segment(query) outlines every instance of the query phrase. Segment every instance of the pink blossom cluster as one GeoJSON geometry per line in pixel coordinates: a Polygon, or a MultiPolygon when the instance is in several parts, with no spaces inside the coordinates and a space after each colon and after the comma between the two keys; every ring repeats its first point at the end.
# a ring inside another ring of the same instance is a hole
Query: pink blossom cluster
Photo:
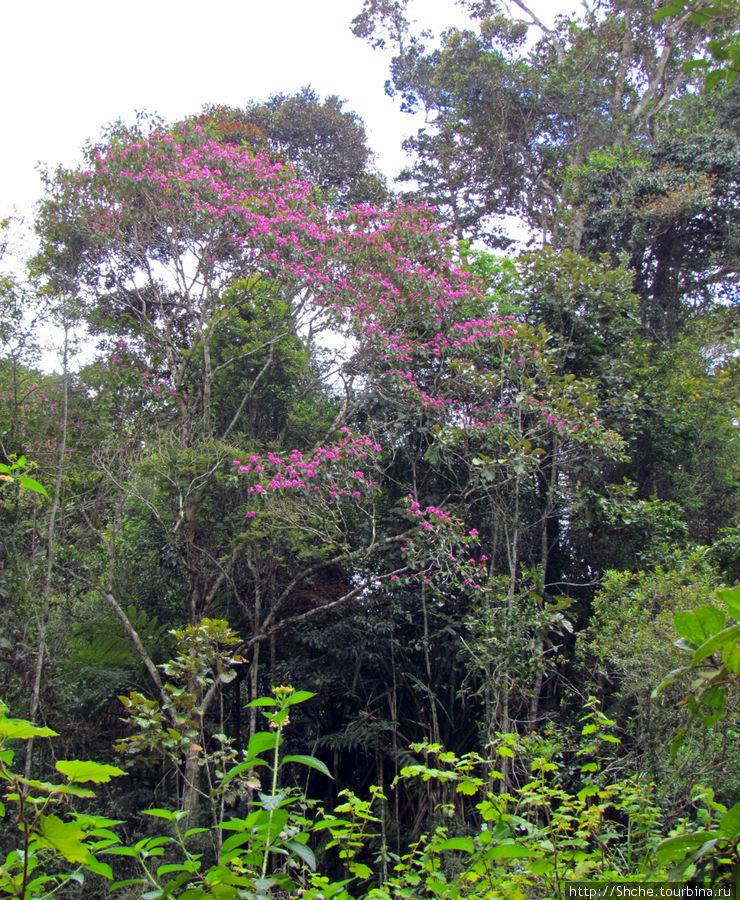
{"type": "MultiPolygon", "coordinates": [[[[347,496],[357,501],[378,486],[368,470],[375,462],[383,448],[368,435],[355,435],[348,428],[342,427],[340,440],[332,446],[320,447],[306,455],[301,450],[294,450],[286,458],[270,452],[263,456],[252,453],[244,463],[237,458],[232,461],[232,468],[240,474],[251,476],[254,482],[246,489],[249,495],[261,495],[271,491],[301,490],[307,493],[324,492],[333,500],[347,496]]],[[[248,510],[246,518],[254,518],[257,510],[248,510]]]]}
{"type": "MultiPolygon", "coordinates": [[[[469,529],[461,520],[454,517],[448,512],[434,505],[423,506],[411,493],[405,496],[406,514],[419,525],[417,537],[410,538],[400,551],[406,556],[409,573],[404,577],[404,581],[418,580],[427,585],[449,586],[453,582],[476,591],[487,590],[481,582],[485,580],[488,557],[482,554],[479,559],[467,555],[471,546],[477,545],[478,533],[476,528],[469,529]]],[[[402,580],[397,576],[391,580],[402,580]]]]}
{"type": "MultiPolygon", "coordinates": [[[[311,187],[287,166],[235,144],[216,141],[198,126],[186,124],[144,138],[115,140],[93,153],[88,170],[70,173],[59,181],[58,203],[47,204],[45,214],[48,229],[86,215],[91,237],[91,255],[96,253],[95,235],[99,235],[101,248],[117,242],[124,254],[134,229],[158,251],[165,236],[176,255],[182,246],[197,254],[200,276],[222,285],[249,272],[284,278],[307,292],[312,305],[336,314],[350,331],[386,362],[386,374],[444,427],[459,427],[477,431],[500,430],[523,403],[514,403],[503,388],[514,383],[519,394],[526,378],[533,380],[529,392],[536,391],[540,350],[534,337],[512,318],[469,313],[486,307],[481,285],[456,263],[451,246],[429,207],[400,204],[388,211],[365,204],[333,216],[315,204],[311,187]],[[489,359],[500,360],[496,366],[486,366],[489,359]]],[[[557,432],[572,441],[611,444],[617,441],[588,411],[541,396],[526,404],[541,428],[557,432]]],[[[315,482],[306,468],[281,474],[293,486],[315,482]]],[[[152,388],[147,373],[142,384],[156,394],[168,390],[164,385],[152,388]]]]}

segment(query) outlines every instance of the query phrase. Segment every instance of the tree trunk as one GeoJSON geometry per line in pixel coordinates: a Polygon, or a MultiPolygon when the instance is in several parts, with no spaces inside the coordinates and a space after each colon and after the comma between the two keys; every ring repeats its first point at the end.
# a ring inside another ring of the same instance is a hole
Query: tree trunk
{"type": "MultiPolygon", "coordinates": [[[[42,608],[39,622],[38,647],[29,707],[29,720],[34,721],[39,708],[44,659],[47,654],[47,636],[50,613],[53,568],[56,550],[56,521],[59,508],[64,475],[68,425],[69,376],[69,323],[64,321],[63,367],[62,431],[59,446],[53,493],[47,526],[46,539],[46,561],[42,591],[42,608]]],[[[30,778],[34,739],[30,738],[26,743],[24,773],[26,778],[30,778]]]]}

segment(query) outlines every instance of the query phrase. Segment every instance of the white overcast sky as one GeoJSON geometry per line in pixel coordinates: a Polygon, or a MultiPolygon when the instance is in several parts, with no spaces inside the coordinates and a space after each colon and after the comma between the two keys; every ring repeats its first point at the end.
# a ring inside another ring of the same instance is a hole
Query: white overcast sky
{"type": "MultiPolygon", "coordinates": [[[[399,142],[415,126],[384,93],[388,59],[351,34],[348,23],[361,7],[361,0],[130,0],[108,3],[97,0],[20,0],[3,4],[0,61],[4,101],[4,138],[0,171],[0,218],[15,211],[28,217],[42,190],[37,165],[77,164],[82,145],[117,117],[130,121],[137,110],[146,110],[173,119],[199,111],[206,102],[239,106],[280,91],[292,93],[309,84],[322,96],[335,93],[347,101],[346,107],[362,115],[382,171],[393,176],[404,162],[399,142]]],[[[452,0],[417,0],[418,16],[438,27],[452,23],[458,14],[452,0]]],[[[532,5],[545,20],[576,5],[575,0],[533,0],[532,5]]]]}

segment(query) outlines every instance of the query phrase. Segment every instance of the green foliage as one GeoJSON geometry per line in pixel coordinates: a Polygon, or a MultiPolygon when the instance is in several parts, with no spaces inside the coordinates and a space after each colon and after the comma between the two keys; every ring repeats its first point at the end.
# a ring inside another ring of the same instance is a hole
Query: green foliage
{"type": "MultiPolygon", "coordinates": [[[[472,28],[450,30],[433,46],[405,20],[406,0],[366,0],[356,28],[386,27],[400,46],[392,77],[405,107],[426,106],[430,119],[410,145],[420,197],[438,206],[458,242],[445,242],[428,210],[347,211],[353,200],[381,196],[360,122],[334,97],[322,102],[310,89],[236,110],[215,106],[180,128],[113,128],[79,171],[58,171],[41,210],[38,274],[84,309],[85,321],[107,355],[70,380],[68,422],[55,415],[59,379],[24,368],[22,290],[0,278],[0,565],[2,684],[20,710],[35,658],[40,659],[39,718],[62,731],[67,755],[99,757],[114,738],[132,776],[116,789],[115,766],[54,760],[40,739],[25,760],[46,774],[17,783],[16,806],[46,882],[33,891],[71,892],[101,847],[116,867],[119,895],[132,897],[481,898],[560,896],[570,880],[725,879],[736,858],[738,626],[724,614],[720,582],[737,580],[740,494],[737,326],[737,86],[702,95],[685,63],[705,62],[713,41],[696,19],[654,21],[650,4],[598,3],[531,39],[532,27],[505,14],[498,0],[471,0],[472,28]],[[345,445],[367,492],[336,484],[331,464],[311,472],[312,485],[273,477],[290,453],[293,472],[340,430],[370,442],[345,445]],[[523,214],[544,248],[510,260],[469,246],[474,235],[505,245],[501,215],[523,214]],[[103,811],[131,809],[128,846],[94,833],[101,823],[66,811],[97,784],[103,811]],[[42,547],[43,487],[53,466],[60,470],[56,527],[42,547]],[[687,713],[710,729],[687,729],[673,759],[666,750],[687,713]],[[603,699],[582,715],[573,691],[578,684],[603,699]],[[180,171],[176,161],[192,149],[209,163],[180,171]],[[319,184],[311,189],[282,165],[290,158],[319,184]],[[122,693],[126,734],[109,698],[122,693]],[[299,772],[320,800],[297,788],[299,772]],[[337,330],[352,346],[337,350],[337,330]]],[[[11,742],[52,734],[2,715],[0,741],[11,742]]],[[[16,851],[6,866],[11,898],[24,860],[16,851]]]]}
{"type": "MultiPolygon", "coordinates": [[[[246,706],[258,708],[268,723],[269,731],[255,732],[250,741],[244,759],[223,773],[216,794],[241,783],[243,791],[256,792],[257,800],[252,802],[246,817],[229,817],[217,825],[220,835],[217,861],[208,867],[202,853],[191,849],[192,840],[206,830],[198,827],[182,828],[188,813],[158,808],[144,811],[147,815],[169,823],[172,835],[143,839],[131,847],[113,847],[108,853],[135,860],[143,876],[115,882],[113,890],[136,886],[150,889],[141,896],[153,900],[166,897],[238,899],[269,900],[273,890],[293,893],[300,888],[306,898],[350,896],[342,890],[345,882],[338,883],[314,874],[316,859],[308,841],[312,834],[328,825],[315,822],[308,814],[309,805],[299,793],[281,785],[279,775],[285,765],[307,766],[331,777],[323,761],[308,755],[281,755],[283,732],[289,724],[292,708],[314,697],[311,692],[294,690],[291,686],[273,687],[272,695],[255,699],[246,706]],[[268,769],[262,785],[254,774],[246,781],[242,775],[255,772],[260,767],[268,769]],[[167,862],[158,862],[167,853],[167,862]]],[[[207,628],[228,640],[231,633],[212,622],[207,628]]]]}
{"type": "Polygon", "coordinates": [[[6,803],[0,802],[0,817],[10,816],[15,826],[16,845],[0,864],[0,894],[18,900],[39,900],[56,895],[66,885],[83,885],[87,875],[95,875],[110,880],[114,877],[110,866],[98,857],[121,840],[110,828],[122,823],[102,816],[82,814],[74,810],[75,801],[94,798],[94,791],[80,785],[89,783],[100,784],[125,774],[119,767],[80,760],[56,760],[56,770],[66,778],[63,782],[50,782],[24,776],[12,770],[16,754],[14,742],[37,738],[59,736],[51,728],[36,726],[26,720],[7,718],[7,706],[0,702],[0,783],[6,803]]]}
{"type": "Polygon", "coordinates": [[[736,741],[737,718],[735,712],[711,735],[688,733],[684,745],[672,756],[668,751],[678,730],[686,728],[680,702],[684,699],[679,685],[666,682],[659,696],[653,691],[669,671],[677,673],[684,668],[685,651],[674,645],[674,623],[723,619],[717,596],[722,581],[708,561],[705,547],[681,552],[666,548],[659,563],[646,572],[608,572],[594,602],[590,625],[578,635],[579,668],[591,691],[599,691],[612,714],[624,724],[626,757],[656,783],[657,798],[667,809],[689,810],[695,785],[702,780],[714,785],[721,800],[731,799],[739,786],[734,776],[738,762],[736,741]]]}
{"type": "Polygon", "coordinates": [[[657,22],[667,17],[687,16],[690,22],[708,31],[713,36],[706,46],[712,59],[700,59],[685,64],[686,70],[698,69],[705,73],[705,90],[712,90],[725,80],[730,84],[734,83],[740,73],[740,42],[736,35],[738,19],[738,4],[732,0],[715,0],[711,3],[699,2],[692,0],[672,0],[668,4],[658,9],[652,16],[657,22]]]}
{"type": "MultiPolygon", "coordinates": [[[[727,623],[727,614],[715,606],[701,606],[691,611],[679,611],[674,618],[674,625],[680,637],[674,644],[691,657],[688,663],[672,670],[655,689],[654,697],[684,676],[692,676],[691,690],[686,699],[690,712],[689,726],[697,717],[705,727],[712,727],[725,715],[728,698],[728,688],[738,689],[740,685],[740,586],[719,590],[717,594],[720,601],[727,609],[734,622],[727,623]]],[[[680,729],[674,742],[674,752],[684,737],[685,729],[680,729]]]]}
{"type": "Polygon", "coordinates": [[[216,773],[224,774],[226,767],[235,757],[234,742],[219,730],[208,748],[204,729],[204,718],[217,692],[236,677],[235,666],[245,662],[235,647],[241,642],[225,621],[205,618],[198,625],[170,631],[178,644],[179,654],[159,667],[169,680],[163,685],[163,696],[157,700],[149,699],[136,690],[119,698],[127,712],[127,720],[137,731],[117,742],[116,748],[130,757],[143,757],[153,760],[163,758],[176,768],[183,758],[195,759],[198,769],[205,769],[211,786],[211,798],[215,803],[223,797],[215,788],[216,773]]]}
{"type": "MultiPolygon", "coordinates": [[[[405,176],[418,184],[418,195],[438,206],[457,239],[487,237],[505,245],[512,237],[505,216],[516,215],[554,246],[580,249],[581,205],[571,203],[567,171],[582,164],[589,153],[618,154],[622,148],[651,144],[657,130],[653,125],[682,94],[692,75],[690,67],[705,58],[713,37],[688,19],[654,18],[651,4],[630,7],[628,15],[620,3],[608,2],[586,6],[581,13],[561,16],[548,28],[523,4],[514,11],[497,2],[467,2],[471,20],[466,27],[449,27],[435,41],[428,30],[414,31],[405,13],[406,2],[366,0],[354,23],[355,33],[380,46],[389,34],[397,50],[391,65],[390,85],[405,110],[425,110],[427,122],[405,145],[415,158],[405,176]]],[[[734,17],[726,22],[731,34],[734,17]]],[[[734,11],[735,4],[728,0],[726,7],[734,11]]]]}
{"type": "Polygon", "coordinates": [[[24,473],[35,468],[35,463],[28,464],[24,455],[16,459],[11,457],[10,463],[0,463],[0,488],[7,489],[8,485],[15,483],[23,490],[29,490],[35,493],[48,496],[47,492],[43,485],[24,473]]]}
{"type": "MultiPolygon", "coordinates": [[[[76,623],[70,629],[67,646],[68,656],[60,667],[64,677],[74,696],[80,702],[88,703],[92,700],[108,699],[119,691],[144,682],[146,676],[140,655],[136,651],[119,618],[112,613],[108,611],[76,623]]],[[[144,611],[131,604],[124,609],[127,619],[154,660],[162,659],[172,641],[166,624],[160,623],[157,616],[150,616],[144,611]]]]}
{"type": "Polygon", "coordinates": [[[737,228],[737,212],[734,200],[740,175],[734,134],[706,109],[698,121],[692,121],[692,106],[687,100],[685,109],[677,104],[674,121],[650,145],[627,152],[621,152],[608,159],[598,154],[569,175],[574,202],[583,212],[582,249],[592,256],[608,253],[615,259],[624,253],[634,274],[634,291],[640,298],[642,327],[651,338],[666,343],[674,343],[684,322],[695,315],[698,304],[709,309],[719,296],[715,285],[732,281],[738,262],[737,245],[733,236],[737,228]]]}
{"type": "Polygon", "coordinates": [[[710,788],[698,787],[695,793],[694,802],[703,804],[699,809],[696,820],[692,822],[684,820],[657,846],[656,857],[658,864],[666,868],[671,878],[677,880],[696,880],[708,879],[711,884],[731,885],[736,882],[736,876],[740,868],[740,802],[728,808],[715,800],[714,791],[710,788]]]}
{"type": "Polygon", "coordinates": [[[383,179],[372,167],[372,153],[368,147],[364,125],[358,115],[343,109],[345,103],[333,94],[322,101],[312,88],[306,87],[292,95],[280,93],[261,103],[252,102],[243,110],[220,106],[209,106],[194,120],[208,126],[221,140],[248,143],[257,150],[267,149],[274,155],[296,166],[300,174],[321,190],[328,205],[346,209],[356,203],[381,203],[386,199],[387,191],[383,179]]]}
{"type": "Polygon", "coordinates": [[[593,701],[582,718],[581,737],[571,765],[566,763],[562,746],[553,733],[521,739],[515,734],[498,735],[490,760],[473,753],[458,757],[434,744],[415,745],[412,749],[424,753],[425,762],[402,768],[399,779],[437,782],[448,787],[448,802],[438,809],[447,822],[411,845],[409,852],[398,859],[388,882],[369,892],[368,900],[415,897],[478,898],[560,896],[564,882],[576,880],[621,881],[631,878],[661,877],[651,863],[651,854],[658,840],[658,811],[651,800],[651,787],[635,779],[609,780],[607,764],[619,739],[612,734],[613,721],[607,718],[593,701]],[[495,786],[503,777],[498,767],[503,759],[512,760],[521,777],[520,787],[504,793],[495,786]],[[478,814],[468,819],[468,828],[460,833],[459,817],[452,814],[462,804],[473,805],[478,814]]]}
{"type": "Polygon", "coordinates": [[[143,900],[162,900],[166,897],[267,900],[280,890],[315,900],[330,897],[349,900],[348,884],[357,883],[351,894],[370,900],[399,898],[518,898],[559,895],[569,881],[657,881],[691,877],[723,884],[737,862],[740,803],[729,809],[716,801],[712,790],[701,789],[696,798],[704,804],[696,819],[684,819],[666,835],[653,799],[653,786],[632,775],[614,780],[612,770],[619,739],[613,732],[615,725],[591,698],[579,720],[579,734],[568,747],[553,729],[523,738],[513,734],[498,734],[489,758],[473,752],[458,756],[429,741],[411,746],[423,758],[402,768],[392,788],[406,784],[420,792],[429,783],[442,791],[436,828],[412,841],[407,851],[399,854],[386,845],[382,825],[387,796],[374,785],[366,801],[345,790],[341,802],[328,814],[279,781],[283,766],[304,765],[330,775],[322,761],[309,755],[282,755],[283,734],[294,708],[315,695],[283,685],[247,705],[260,710],[270,727],[253,735],[244,757],[221,776],[220,790],[246,772],[264,771],[245,816],[227,818],[217,826],[222,836],[214,862],[195,846],[207,829],[187,826],[187,812],[153,807],[142,812],[154,821],[166,823],[170,834],[149,836],[124,846],[111,828],[121,822],[77,813],[66,819],[54,813],[72,800],[94,797],[84,783],[103,783],[124,773],[118,767],[74,760],[57,762],[66,783],[54,784],[24,778],[11,772],[13,754],[5,745],[10,740],[55,736],[53,730],[6,718],[4,706],[0,710],[0,777],[9,785],[5,795],[15,809],[24,845],[22,852],[12,850],[0,870],[0,891],[19,900],[48,897],[69,881],[82,883],[85,872],[113,879],[113,870],[99,856],[136,866],[138,873],[112,883],[111,891],[136,891],[143,900]],[[311,845],[325,834],[324,853],[336,849],[348,876],[338,881],[317,872],[317,857],[311,845]],[[376,861],[390,863],[393,871],[375,885],[375,871],[363,859],[380,840],[376,861]],[[511,761],[519,782],[509,791],[501,790],[501,761],[511,761]],[[56,857],[64,861],[63,869],[47,875],[41,867],[56,857]]]}

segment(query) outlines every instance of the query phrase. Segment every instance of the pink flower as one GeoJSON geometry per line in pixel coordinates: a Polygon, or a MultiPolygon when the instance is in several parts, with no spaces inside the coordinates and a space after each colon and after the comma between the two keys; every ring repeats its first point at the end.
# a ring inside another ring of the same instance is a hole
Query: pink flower
{"type": "Polygon", "coordinates": [[[246,518],[250,519],[255,517],[256,513],[254,510],[250,510],[246,512],[246,518]]]}

